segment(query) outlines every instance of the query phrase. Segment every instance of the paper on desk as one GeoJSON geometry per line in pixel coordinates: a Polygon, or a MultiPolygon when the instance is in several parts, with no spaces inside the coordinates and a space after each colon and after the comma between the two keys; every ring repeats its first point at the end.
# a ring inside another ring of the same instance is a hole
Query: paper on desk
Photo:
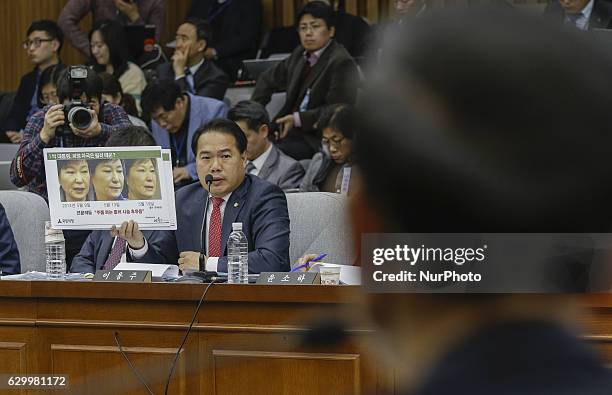
{"type": "Polygon", "coordinates": [[[357,266],[341,265],[329,263],[318,262],[316,263],[311,263],[309,271],[312,272],[319,272],[321,267],[340,267],[340,283],[348,285],[361,285],[361,267],[357,266]]]}
{"type": "MultiPolygon", "coordinates": [[[[5,280],[47,280],[48,277],[46,272],[32,271],[27,271],[29,272],[18,274],[1,276],[0,279],[5,280]]],[[[76,280],[84,280],[91,279],[92,274],[84,273],[67,273],[64,279],[69,281],[76,280]]]]}
{"type": "Polygon", "coordinates": [[[152,277],[171,278],[177,278],[179,277],[178,273],[179,269],[177,265],[159,264],[141,263],[125,262],[121,262],[112,270],[123,270],[127,271],[131,270],[152,271],[152,277]]]}

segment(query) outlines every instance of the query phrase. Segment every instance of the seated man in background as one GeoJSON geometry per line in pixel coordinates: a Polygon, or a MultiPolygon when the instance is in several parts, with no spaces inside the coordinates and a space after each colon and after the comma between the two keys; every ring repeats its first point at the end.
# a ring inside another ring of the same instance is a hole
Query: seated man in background
{"type": "Polygon", "coordinates": [[[245,174],[247,140],[243,132],[234,122],[217,118],[196,131],[191,148],[197,159],[197,170],[200,182],[182,188],[176,194],[177,230],[156,232],[161,233],[160,242],[149,239],[133,227],[121,227],[119,235],[125,238],[132,248],[147,251],[139,261],[157,263],[178,263],[183,272],[188,269],[227,272],[227,241],[234,222],[241,222],[243,231],[248,241],[248,257],[249,273],[258,273],[266,271],[289,271],[289,220],[286,196],[279,187],[252,175],[245,174]],[[210,174],[213,178],[210,187],[206,184],[205,177],[210,174]],[[204,213],[205,201],[209,200],[208,212],[204,213]]]}
{"type": "Polygon", "coordinates": [[[199,128],[212,119],[226,116],[227,108],[224,102],[211,98],[193,95],[182,91],[179,85],[174,80],[163,80],[149,84],[143,93],[142,100],[143,111],[151,116],[151,129],[157,145],[171,150],[173,162],[173,172],[175,187],[180,187],[197,180],[198,176],[196,169],[196,159],[193,151],[189,149],[193,144],[193,138],[199,128]]]}
{"type": "Polygon", "coordinates": [[[335,33],[333,16],[334,12],[330,6],[321,1],[314,1],[305,5],[297,15],[296,22],[300,37],[301,45],[296,48],[290,56],[262,74],[258,79],[252,99],[265,106],[269,103],[272,93],[279,91],[286,91],[286,101],[274,119],[280,129],[280,141],[278,145],[283,152],[297,160],[310,159],[320,146],[315,127],[321,107],[332,104],[341,103],[354,104],[357,90],[357,67],[348,52],[333,39],[335,33]]]}
{"type": "Polygon", "coordinates": [[[233,0],[229,1],[209,0],[192,0],[191,8],[188,13],[188,17],[206,20],[211,27],[213,39],[205,50],[205,56],[207,60],[215,62],[229,77],[233,82],[236,78],[237,72],[242,66],[242,60],[255,58],[261,38],[261,29],[263,22],[263,10],[261,0],[233,0]]]}
{"type": "MultiPolygon", "coordinates": [[[[335,40],[346,48],[353,58],[364,56],[366,51],[368,41],[371,29],[367,21],[363,18],[346,12],[344,3],[339,0],[321,0],[333,7],[335,14],[335,40]]],[[[277,53],[290,53],[299,45],[300,39],[295,27],[287,26],[274,28],[268,38],[269,41],[266,47],[262,48],[262,57],[267,57],[272,54],[277,53]]],[[[303,5],[314,0],[303,0],[303,5]]]]}
{"type": "Polygon", "coordinates": [[[612,29],[612,1],[608,0],[550,0],[544,12],[544,15],[558,20],[563,21],[564,25],[573,27],[583,31],[591,30],[595,28],[602,29],[612,29]]]}
{"type": "MultiPolygon", "coordinates": [[[[361,130],[355,140],[356,164],[360,170],[360,185],[350,202],[355,235],[390,232],[443,233],[457,232],[459,244],[464,232],[551,233],[607,233],[612,228],[612,175],[612,134],[607,132],[612,121],[612,91],[606,87],[612,84],[612,61],[585,36],[559,27],[552,23],[508,11],[475,9],[436,12],[404,25],[383,49],[375,85],[366,90],[361,130]]],[[[561,394],[600,395],[612,393],[612,376],[585,343],[570,331],[580,324],[576,299],[558,292],[572,292],[576,289],[560,279],[579,280],[579,273],[573,273],[574,256],[551,249],[552,256],[529,257],[545,269],[537,274],[544,284],[562,285],[549,294],[468,294],[390,293],[371,292],[366,295],[368,316],[376,323],[380,349],[385,351],[403,388],[397,393],[438,395],[455,394],[561,394]]],[[[487,259],[484,266],[493,267],[498,278],[517,275],[517,268],[487,259]]],[[[362,269],[372,269],[372,261],[363,256],[362,269]]],[[[459,283],[477,290],[480,285],[459,283]]],[[[357,249],[361,248],[361,238],[357,236],[357,249]]],[[[520,251],[519,260],[530,251],[520,251]]],[[[436,284],[426,290],[434,293],[436,284]]]]}
{"type": "Polygon", "coordinates": [[[90,57],[90,44],[86,33],[80,29],[79,24],[88,14],[92,14],[94,24],[102,20],[115,20],[124,25],[155,25],[156,30],[155,35],[159,44],[165,25],[165,14],[166,0],[69,0],[60,13],[58,23],[66,36],[74,46],[86,57],[90,57]]]}
{"type": "Polygon", "coordinates": [[[0,203],[0,275],[9,275],[22,273],[21,272],[19,253],[14,237],[10,224],[5,212],[4,207],[0,203]]]}
{"type": "MultiPolygon", "coordinates": [[[[131,125],[128,116],[120,106],[108,103],[102,104],[102,81],[95,71],[79,66],[72,66],[59,73],[57,84],[57,95],[60,104],[45,107],[40,111],[33,115],[25,128],[21,145],[12,162],[10,172],[11,180],[17,187],[26,187],[27,191],[38,194],[47,200],[47,190],[43,151],[44,148],[61,147],[99,147],[104,145],[113,131],[131,125]],[[64,106],[70,103],[73,96],[73,85],[71,81],[71,73],[73,69],[86,72],[87,76],[82,83],[82,94],[80,100],[88,105],[91,116],[91,125],[85,129],[77,129],[65,117],[64,106]]],[[[64,234],[66,241],[66,261],[69,268],[73,257],[78,253],[89,231],[73,230],[65,230],[64,234]]]]}
{"type": "Polygon", "coordinates": [[[252,174],[279,186],[283,190],[291,189],[299,187],[300,182],[304,175],[304,169],[300,163],[282,152],[271,142],[272,136],[269,119],[266,109],[260,104],[253,101],[241,101],[228,112],[228,119],[237,123],[245,134],[248,142],[246,152],[248,162],[246,166],[246,173],[252,174]]]}
{"type": "Polygon", "coordinates": [[[211,97],[222,101],[229,84],[229,78],[215,63],[205,58],[205,54],[211,39],[210,27],[206,21],[193,18],[188,20],[179,26],[176,33],[176,46],[171,63],[165,63],[158,66],[157,71],[159,79],[175,79],[182,90],[200,96],[211,97]]]}
{"type": "Polygon", "coordinates": [[[40,20],[32,23],[27,31],[27,37],[22,46],[27,52],[28,57],[34,65],[34,70],[24,75],[21,79],[14,101],[7,119],[1,127],[8,139],[13,143],[20,143],[22,139],[21,130],[25,127],[27,122],[33,114],[39,110],[38,101],[39,78],[44,70],[60,62],[59,54],[63,44],[63,33],[55,22],[48,20],[40,20]]]}
{"type": "MultiPolygon", "coordinates": [[[[73,259],[70,271],[77,273],[93,273],[100,269],[112,270],[120,262],[125,262],[140,258],[144,255],[127,243],[125,238],[117,237],[121,230],[123,235],[138,232],[138,225],[133,222],[126,222],[119,227],[115,227],[110,231],[96,230],[91,232],[85,241],[79,253],[73,259]]],[[[149,146],[156,145],[155,141],[146,128],[135,126],[130,126],[113,133],[106,143],[106,147],[149,146]]],[[[151,241],[153,249],[157,243],[155,237],[160,234],[150,231],[143,231],[144,236],[151,241]]]]}

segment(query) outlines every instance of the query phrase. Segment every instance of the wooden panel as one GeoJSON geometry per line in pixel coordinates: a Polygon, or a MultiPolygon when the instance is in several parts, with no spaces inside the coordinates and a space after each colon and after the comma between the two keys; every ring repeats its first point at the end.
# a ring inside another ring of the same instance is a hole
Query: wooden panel
{"type": "MultiPolygon", "coordinates": [[[[26,343],[12,342],[0,342],[0,372],[4,374],[9,374],[24,375],[28,373],[27,348],[26,343]]],[[[26,390],[19,390],[17,391],[11,391],[12,394],[26,394],[26,390]]]]}
{"type": "Polygon", "coordinates": [[[27,374],[27,353],[26,343],[16,342],[0,342],[0,372],[8,374],[27,374]]]}
{"type": "Polygon", "coordinates": [[[359,356],[354,354],[330,354],[245,351],[223,350],[213,350],[214,364],[214,381],[215,393],[220,395],[233,394],[259,393],[307,395],[314,394],[360,394],[359,356]]]}
{"type": "MultiPolygon", "coordinates": [[[[71,393],[101,394],[132,394],[147,393],[144,387],[138,380],[121,355],[117,346],[70,345],[64,344],[51,344],[52,373],[69,375],[71,393]]],[[[154,393],[163,393],[171,362],[178,349],[172,348],[140,347],[123,347],[125,352],[134,366],[140,371],[144,380],[154,393]]],[[[186,393],[186,377],[184,355],[184,351],[181,351],[168,393],[186,393]]]]}

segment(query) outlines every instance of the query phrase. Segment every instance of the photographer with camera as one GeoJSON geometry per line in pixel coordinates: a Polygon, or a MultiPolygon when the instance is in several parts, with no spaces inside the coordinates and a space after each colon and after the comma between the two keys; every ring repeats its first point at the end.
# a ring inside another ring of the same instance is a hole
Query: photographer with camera
{"type": "Polygon", "coordinates": [[[83,66],[71,66],[59,75],[57,85],[57,93],[60,104],[48,106],[32,116],[25,128],[22,143],[11,165],[11,180],[18,187],[26,186],[28,191],[36,193],[47,199],[47,191],[44,164],[43,149],[54,147],[96,147],[104,145],[113,130],[131,126],[128,116],[120,106],[107,103],[102,104],[102,81],[96,72],[83,66]]]}

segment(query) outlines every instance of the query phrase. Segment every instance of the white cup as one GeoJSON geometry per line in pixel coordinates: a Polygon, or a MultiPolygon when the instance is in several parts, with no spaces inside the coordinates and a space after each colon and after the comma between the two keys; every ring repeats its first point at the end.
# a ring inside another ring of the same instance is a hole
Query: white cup
{"type": "Polygon", "coordinates": [[[341,266],[320,266],[320,273],[321,285],[339,285],[340,281],[340,274],[341,266]]]}

